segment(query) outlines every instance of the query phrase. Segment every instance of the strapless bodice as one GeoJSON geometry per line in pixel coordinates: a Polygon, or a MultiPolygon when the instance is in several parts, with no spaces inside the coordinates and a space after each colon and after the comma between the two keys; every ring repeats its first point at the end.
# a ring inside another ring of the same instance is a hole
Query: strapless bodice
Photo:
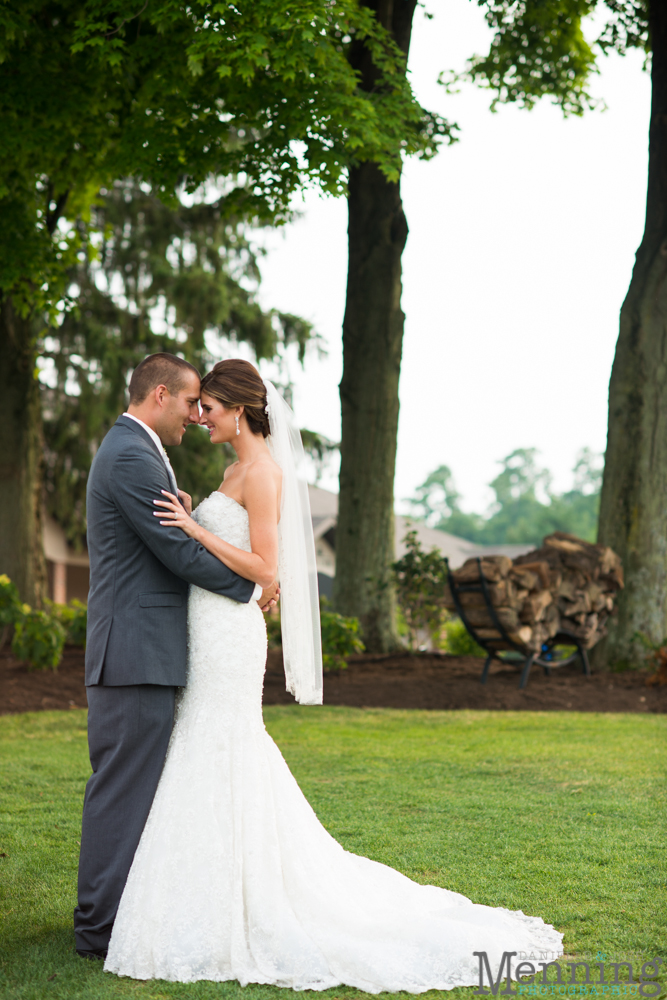
{"type": "Polygon", "coordinates": [[[246,551],[251,551],[248,513],[242,505],[232,498],[216,490],[200,503],[193,513],[193,519],[204,528],[233,545],[246,551]]]}

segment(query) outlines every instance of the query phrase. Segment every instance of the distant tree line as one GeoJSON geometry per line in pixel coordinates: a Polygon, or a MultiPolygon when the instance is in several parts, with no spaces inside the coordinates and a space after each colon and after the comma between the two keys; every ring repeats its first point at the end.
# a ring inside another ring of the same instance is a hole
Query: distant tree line
{"type": "Polygon", "coordinates": [[[451,469],[443,464],[431,473],[409,501],[415,514],[431,526],[479,544],[498,544],[521,543],[538,545],[545,536],[555,531],[565,531],[592,542],[596,541],[602,477],[602,459],[586,447],[578,455],[573,471],[573,482],[570,490],[560,493],[551,490],[551,473],[537,464],[535,448],[517,449],[502,460],[500,473],[489,484],[496,497],[486,514],[464,512],[460,507],[461,496],[457,491],[451,469]]]}

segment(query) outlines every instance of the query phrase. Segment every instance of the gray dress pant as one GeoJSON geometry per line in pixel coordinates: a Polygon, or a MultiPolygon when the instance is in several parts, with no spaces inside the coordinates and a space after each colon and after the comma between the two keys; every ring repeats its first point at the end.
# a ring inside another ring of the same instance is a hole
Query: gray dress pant
{"type": "Polygon", "coordinates": [[[76,949],[81,952],[105,953],[113,924],[135,852],[149,813],[162,769],[173,725],[175,687],[149,684],[127,686],[88,686],[88,732],[90,759],[93,773],[87,784],[84,801],[78,883],[78,905],[74,912],[76,949]]]}

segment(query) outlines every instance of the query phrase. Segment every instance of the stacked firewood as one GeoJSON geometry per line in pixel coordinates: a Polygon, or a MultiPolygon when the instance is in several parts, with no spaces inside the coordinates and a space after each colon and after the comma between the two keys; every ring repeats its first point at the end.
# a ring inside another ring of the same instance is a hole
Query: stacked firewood
{"type": "MultiPolygon", "coordinates": [[[[561,632],[578,637],[587,649],[592,647],[607,633],[606,622],[614,607],[615,594],[623,585],[623,573],[620,559],[610,548],[589,543],[567,533],[557,532],[544,539],[541,547],[514,560],[506,556],[486,556],[481,559],[481,570],[488,584],[491,603],[499,620],[512,640],[530,650],[538,651],[544,642],[561,632]]],[[[483,594],[475,592],[462,592],[459,600],[466,616],[481,639],[496,639],[499,633],[486,607],[483,594]]],[[[458,584],[476,583],[479,579],[479,565],[476,558],[470,558],[451,575],[458,584]]],[[[444,602],[448,610],[455,610],[454,600],[447,587],[444,602]]]]}

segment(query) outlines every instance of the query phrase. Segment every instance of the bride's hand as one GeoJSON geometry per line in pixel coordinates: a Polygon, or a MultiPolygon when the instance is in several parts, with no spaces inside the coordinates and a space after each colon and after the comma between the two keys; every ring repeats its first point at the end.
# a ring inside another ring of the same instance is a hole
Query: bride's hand
{"type": "Polygon", "coordinates": [[[185,509],[187,514],[190,515],[192,514],[192,500],[191,496],[184,491],[179,489],[178,492],[178,497],[181,503],[185,509]]]}
{"type": "Polygon", "coordinates": [[[166,519],[160,521],[160,525],[175,526],[181,528],[188,536],[195,537],[198,526],[176,496],[162,489],[162,493],[169,500],[153,500],[154,504],[167,509],[154,512],[154,516],[159,517],[163,517],[166,519]]]}

